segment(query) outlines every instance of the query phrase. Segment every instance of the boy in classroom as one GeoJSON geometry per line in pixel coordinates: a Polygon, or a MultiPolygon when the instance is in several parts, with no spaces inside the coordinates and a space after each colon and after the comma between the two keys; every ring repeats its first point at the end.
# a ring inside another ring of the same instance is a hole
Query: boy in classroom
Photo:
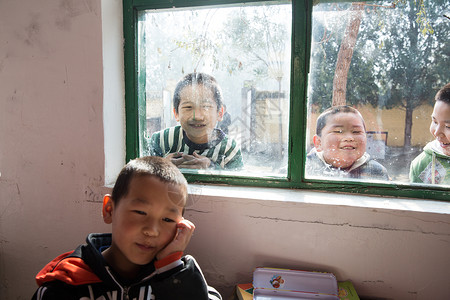
{"type": "Polygon", "coordinates": [[[174,92],[173,101],[173,110],[176,120],[181,124],[160,131],[153,134],[150,140],[150,155],[165,157],[169,158],[178,168],[199,169],[239,169],[243,167],[243,162],[240,148],[234,139],[228,137],[223,131],[216,127],[217,123],[222,120],[224,112],[222,92],[215,78],[205,73],[190,73],[178,82],[174,92]]]}
{"type": "Polygon", "coordinates": [[[194,224],[182,217],[187,198],[187,182],[177,167],[165,158],[155,157],[142,157],[131,161],[121,170],[111,194],[104,196],[102,211],[104,223],[112,225],[112,233],[92,233],[88,235],[86,242],[75,250],[62,254],[49,263],[37,274],[36,279],[39,286],[32,299],[37,300],[66,299],[64,300],[99,299],[119,300],[124,299],[143,299],[166,300],[181,299],[194,300],[201,299],[220,300],[222,296],[213,288],[208,286],[202,273],[194,258],[188,255],[183,256],[183,252],[187,246],[195,228],[194,224]]]}
{"type": "Polygon", "coordinates": [[[306,174],[310,176],[317,176],[336,177],[356,179],[387,180],[390,179],[386,168],[379,163],[370,159],[370,155],[366,151],[366,143],[367,143],[365,122],[358,110],[348,106],[337,106],[326,109],[317,119],[316,132],[313,138],[314,147],[308,154],[306,160],[306,174]]]}
{"type": "Polygon", "coordinates": [[[424,147],[423,152],[416,157],[411,163],[409,177],[411,182],[415,183],[436,184],[443,184],[450,185],[450,83],[448,83],[439,90],[435,96],[435,104],[431,117],[430,132],[436,139],[429,143],[424,147]]]}

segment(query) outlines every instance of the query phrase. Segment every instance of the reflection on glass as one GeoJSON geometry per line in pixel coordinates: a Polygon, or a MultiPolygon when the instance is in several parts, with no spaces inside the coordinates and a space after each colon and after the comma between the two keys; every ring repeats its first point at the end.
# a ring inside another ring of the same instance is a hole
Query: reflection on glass
{"type": "Polygon", "coordinates": [[[289,104],[291,20],[291,4],[287,1],[275,1],[262,4],[219,7],[206,7],[189,9],[148,10],[139,13],[138,32],[138,83],[138,98],[141,109],[139,125],[140,155],[154,154],[179,159],[186,155],[179,167],[185,169],[195,168],[201,173],[227,173],[249,176],[266,176],[287,177],[287,153],[289,104]],[[187,74],[202,74],[214,77],[220,90],[222,105],[216,101],[210,89],[204,89],[203,84],[195,84],[181,91],[181,105],[174,107],[174,97],[177,85],[187,74]],[[171,145],[175,136],[179,139],[177,147],[156,152],[152,150],[157,139],[171,145]],[[230,165],[226,154],[214,156],[213,152],[222,147],[225,152],[234,150],[241,160],[230,165]],[[188,161],[195,153],[210,160],[188,165],[188,161]],[[166,141],[162,132],[169,128],[178,131],[179,135],[166,135],[166,141]],[[196,139],[197,135],[207,139],[196,139]]]}
{"type": "Polygon", "coordinates": [[[312,32],[312,41],[308,98],[308,124],[306,150],[309,156],[306,162],[306,177],[330,180],[363,180],[410,184],[409,172],[412,161],[434,137],[429,131],[435,93],[450,79],[450,68],[448,68],[448,28],[449,22],[443,15],[450,7],[449,1],[424,1],[422,6],[417,1],[411,0],[392,5],[392,1],[357,2],[332,4],[318,4],[313,7],[312,32]],[[330,158],[330,152],[336,156],[339,151],[358,152],[357,139],[352,133],[344,134],[346,124],[353,124],[350,120],[344,121],[350,114],[341,114],[341,118],[333,117],[326,118],[325,127],[326,133],[343,136],[335,145],[326,144],[329,154],[324,150],[323,139],[318,132],[319,115],[329,108],[345,105],[358,109],[364,122],[364,136],[365,150],[358,153],[352,164],[340,164],[330,158]],[[364,164],[359,160],[366,157],[368,162],[376,162],[387,170],[390,180],[389,182],[370,172],[360,171],[361,175],[351,175],[364,164]],[[332,124],[344,127],[339,128],[333,133],[332,124]]]}

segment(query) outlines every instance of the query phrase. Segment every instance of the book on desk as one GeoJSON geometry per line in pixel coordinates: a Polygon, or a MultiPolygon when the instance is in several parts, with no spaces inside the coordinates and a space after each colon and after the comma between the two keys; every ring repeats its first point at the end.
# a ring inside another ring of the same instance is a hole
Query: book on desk
{"type": "Polygon", "coordinates": [[[345,300],[360,300],[351,281],[346,281],[338,282],[332,273],[320,272],[311,272],[285,269],[265,268],[256,268],[253,275],[253,283],[241,283],[236,286],[236,295],[238,300],[269,299],[321,299],[326,300],[330,299],[345,300]]]}

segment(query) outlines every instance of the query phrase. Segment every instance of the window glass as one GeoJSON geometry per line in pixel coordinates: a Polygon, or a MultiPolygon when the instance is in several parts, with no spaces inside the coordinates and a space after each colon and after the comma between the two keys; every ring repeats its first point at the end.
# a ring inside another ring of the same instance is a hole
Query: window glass
{"type": "Polygon", "coordinates": [[[212,5],[204,1],[176,1],[170,4],[160,2],[124,0],[125,73],[127,128],[127,159],[151,154],[159,147],[160,155],[172,155],[176,159],[170,147],[191,154],[194,148],[202,157],[194,159],[195,170],[189,164],[179,165],[188,181],[263,186],[298,188],[416,198],[448,200],[450,160],[450,138],[446,106],[435,112],[435,94],[450,80],[448,31],[450,3],[446,0],[426,1],[312,1],[260,1],[238,4],[234,1],[216,1],[222,5],[212,5]],[[333,161],[324,149],[333,149],[336,135],[350,132],[361,145],[347,144],[342,148],[348,152],[358,152],[355,157],[336,156],[333,161]],[[195,80],[196,86],[183,95],[177,87],[183,77],[194,73],[207,80],[206,87],[195,80]],[[347,105],[342,114],[333,113],[319,129],[325,136],[316,133],[319,117],[327,108],[347,105]],[[176,128],[184,123],[214,133],[203,143],[205,135],[186,130],[187,140],[176,128]],[[197,99],[194,106],[178,105],[174,113],[173,96],[182,103],[187,99],[197,99]],[[195,120],[209,118],[210,122],[188,123],[189,118],[183,112],[195,113],[195,120]],[[339,124],[331,129],[327,125],[341,122],[339,115],[351,125],[349,129],[339,124]],[[431,149],[435,155],[427,156],[430,161],[416,159],[431,149]],[[212,145],[213,151],[203,151],[202,144],[212,145]],[[217,89],[225,106],[218,105],[217,89]],[[239,159],[225,167],[232,159],[237,152],[239,159]],[[211,74],[216,81],[209,80],[211,74]]]}
{"type": "MultiPolygon", "coordinates": [[[[287,150],[290,91],[290,68],[292,8],[290,2],[273,1],[262,4],[251,4],[235,6],[214,6],[182,9],[144,10],[138,12],[137,41],[138,58],[139,147],[141,155],[167,155],[178,151],[191,156],[193,151],[211,161],[205,165],[194,164],[195,172],[203,173],[238,174],[242,176],[263,176],[286,177],[288,160],[287,150]],[[189,82],[176,92],[181,80],[194,72],[193,83],[189,82]],[[222,96],[223,108],[217,102],[217,85],[222,96]],[[174,112],[174,95],[181,100],[174,112]],[[216,83],[212,84],[208,75],[214,76],[216,83]],[[239,154],[242,163],[235,159],[239,154]],[[210,133],[207,141],[203,138],[210,133]],[[203,81],[197,82],[200,75],[203,81]]],[[[188,160],[177,154],[172,154],[172,159],[182,159],[181,167],[188,173],[190,166],[188,160]]]]}
{"type": "Polygon", "coordinates": [[[314,5],[312,16],[312,39],[308,96],[308,108],[306,178],[318,178],[328,180],[363,180],[402,184],[436,184],[450,185],[450,131],[443,126],[443,130],[438,134],[431,129],[434,100],[437,91],[450,81],[448,30],[450,23],[445,15],[450,5],[448,1],[376,1],[378,2],[324,3],[314,5]],[[424,156],[420,161],[413,163],[413,173],[410,177],[411,162],[424,151],[435,155],[424,156]],[[319,117],[323,112],[331,107],[335,108],[319,117]],[[351,108],[356,108],[359,114],[351,108]]]}

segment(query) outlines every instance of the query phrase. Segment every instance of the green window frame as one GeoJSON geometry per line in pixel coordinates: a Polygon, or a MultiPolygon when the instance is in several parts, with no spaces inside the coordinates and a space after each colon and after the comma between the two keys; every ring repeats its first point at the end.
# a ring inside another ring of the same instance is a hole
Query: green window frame
{"type": "MultiPolygon", "coordinates": [[[[307,133],[307,94],[311,39],[311,28],[313,0],[292,0],[292,22],[290,98],[288,156],[288,169],[286,178],[254,177],[245,177],[237,175],[219,175],[183,173],[189,182],[213,183],[246,186],[306,189],[331,192],[354,193],[358,194],[413,198],[442,200],[449,200],[449,188],[442,186],[421,186],[392,183],[377,183],[353,181],[305,179],[305,167],[306,149],[305,144],[307,133]]],[[[244,1],[230,0],[173,0],[169,1],[153,0],[123,0],[123,7],[125,86],[126,132],[126,161],[136,158],[139,154],[139,138],[138,134],[139,122],[138,111],[144,107],[138,90],[139,82],[145,79],[139,70],[138,59],[138,35],[137,24],[139,11],[149,9],[160,9],[221,5],[244,3],[244,1]]],[[[251,2],[265,2],[260,0],[252,0],[251,2]]],[[[329,2],[341,2],[339,1],[325,1],[329,2]]]]}

